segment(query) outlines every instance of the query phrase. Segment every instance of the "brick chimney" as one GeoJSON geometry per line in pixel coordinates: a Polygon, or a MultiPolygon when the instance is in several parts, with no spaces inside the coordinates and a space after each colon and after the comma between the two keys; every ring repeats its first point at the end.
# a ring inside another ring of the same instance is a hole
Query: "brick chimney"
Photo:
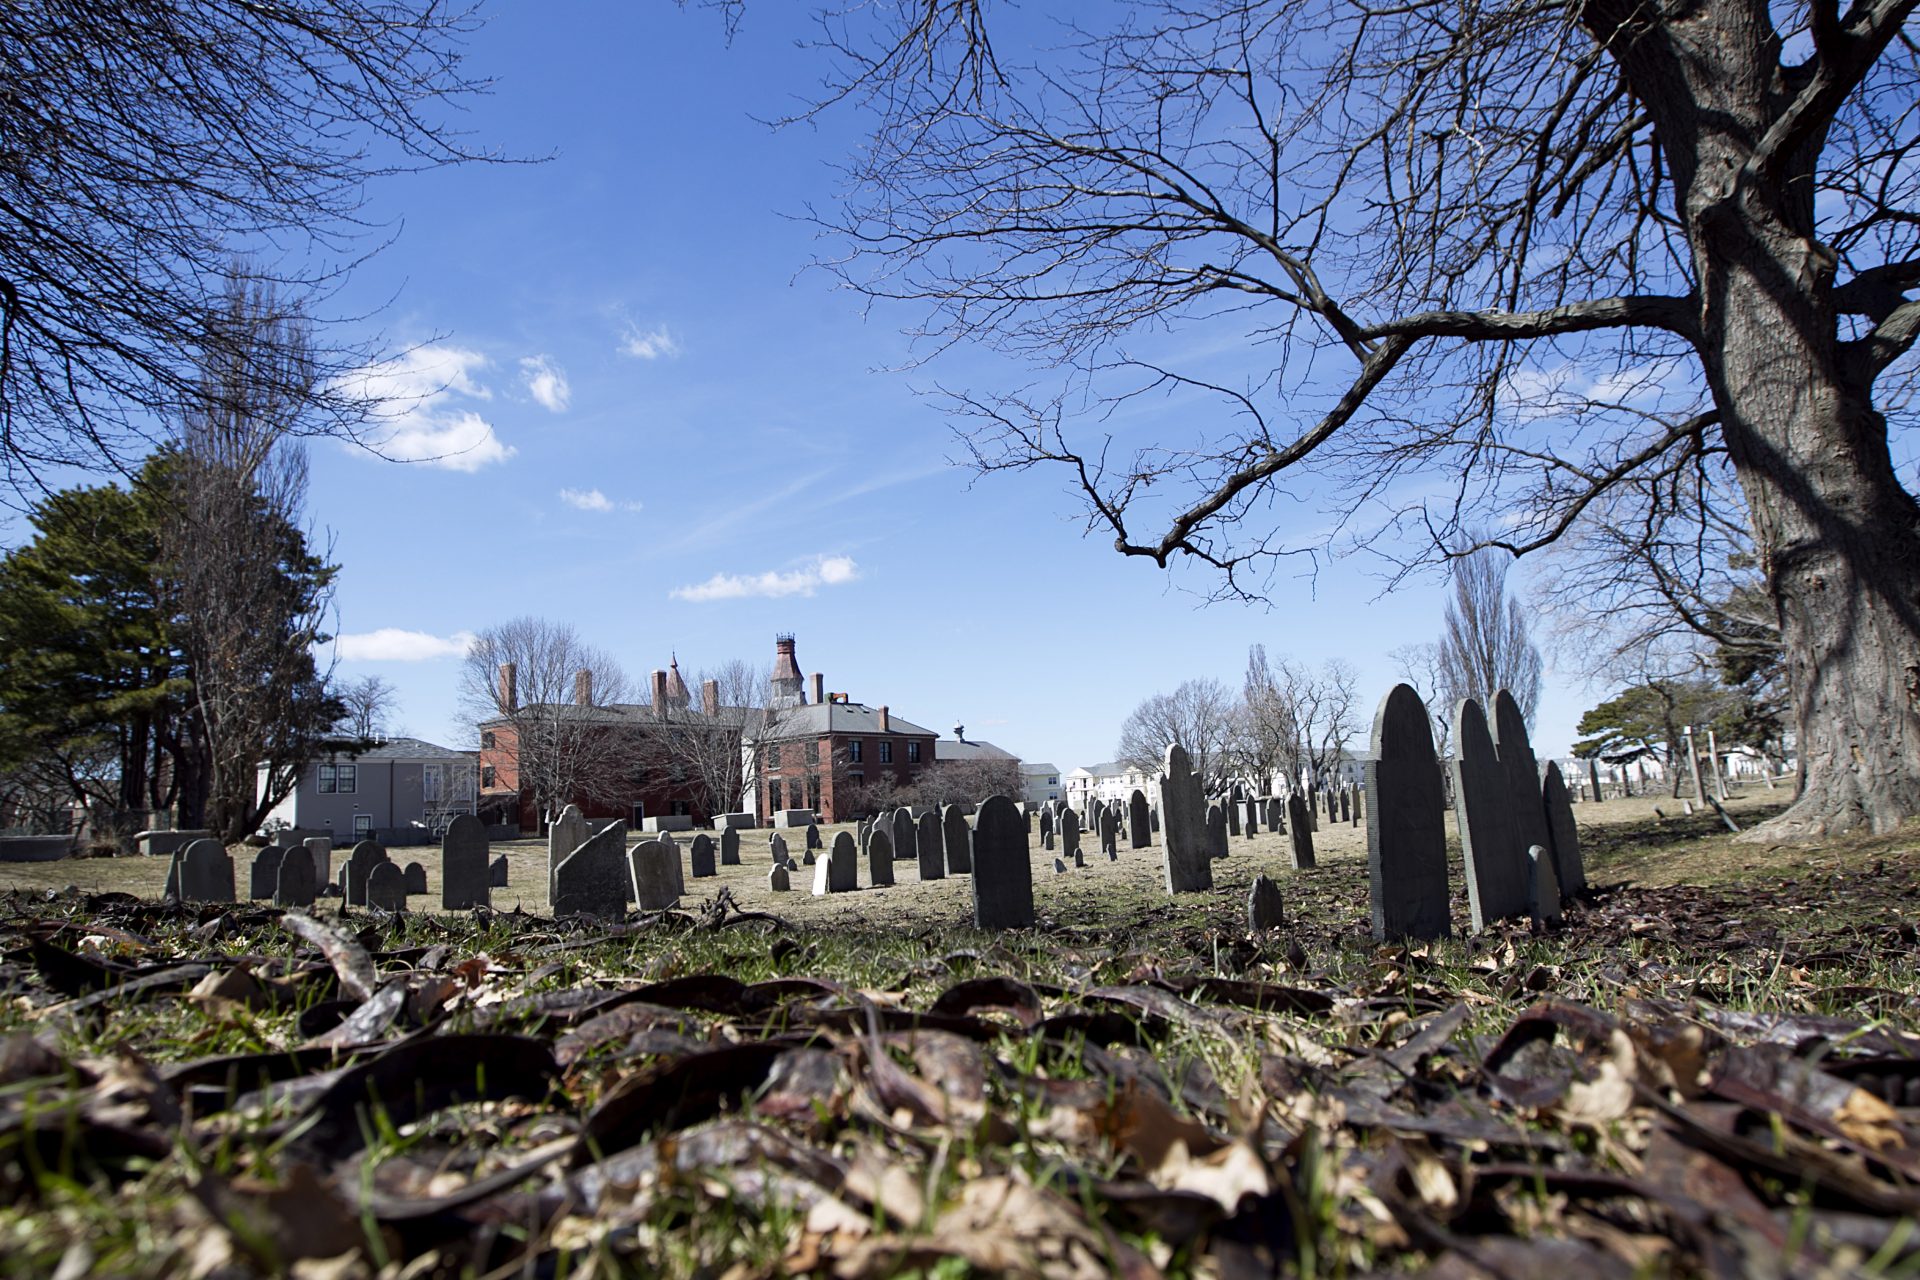
{"type": "Polygon", "coordinates": [[[814,672],[811,677],[811,694],[812,702],[816,705],[824,704],[826,700],[826,695],[824,687],[824,672],[814,672]]]}
{"type": "Polygon", "coordinates": [[[707,717],[716,719],[719,709],[719,696],[718,681],[714,679],[707,679],[702,682],[701,689],[702,710],[707,717]]]}
{"type": "Polygon", "coordinates": [[[588,707],[592,705],[592,674],[590,669],[580,669],[575,673],[574,682],[574,701],[577,706],[588,707]]]}
{"type": "Polygon", "coordinates": [[[509,662],[498,664],[498,701],[502,713],[512,713],[517,711],[517,671],[516,664],[509,662]]]}
{"type": "Polygon", "coordinates": [[[665,718],[667,711],[667,686],[668,676],[666,671],[657,669],[650,673],[650,688],[652,707],[657,717],[665,718]]]}
{"type": "Polygon", "coordinates": [[[882,733],[891,732],[889,710],[888,706],[883,705],[878,708],[878,731],[882,733]]]}
{"type": "Polygon", "coordinates": [[[782,633],[776,636],[776,656],[770,678],[771,702],[775,707],[800,705],[805,702],[805,682],[797,664],[794,635],[782,633]]]}

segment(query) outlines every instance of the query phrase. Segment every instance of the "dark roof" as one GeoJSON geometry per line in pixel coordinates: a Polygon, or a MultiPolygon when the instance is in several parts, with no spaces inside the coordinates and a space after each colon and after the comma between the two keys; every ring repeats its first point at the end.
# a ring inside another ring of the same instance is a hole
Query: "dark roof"
{"type": "MultiPolygon", "coordinates": [[[[750,718],[762,714],[754,709],[738,707],[720,707],[716,716],[708,717],[703,712],[689,708],[671,708],[668,717],[659,717],[651,704],[619,703],[582,709],[569,704],[561,704],[567,712],[577,715],[584,711],[588,718],[609,723],[632,723],[638,725],[674,725],[679,726],[712,725],[734,728],[742,727],[750,718]]],[[[512,724],[512,717],[497,716],[481,723],[480,728],[492,728],[512,724]]],[[[530,704],[520,708],[516,715],[526,715],[539,712],[546,704],[530,704]]]]}
{"type": "Polygon", "coordinates": [[[952,741],[941,739],[935,743],[935,760],[978,760],[982,759],[1009,760],[1019,760],[1017,756],[993,744],[979,741],[958,740],[952,741]]]}
{"type": "MultiPolygon", "coordinates": [[[[763,729],[766,713],[755,711],[749,729],[753,733],[770,732],[771,736],[781,738],[835,735],[880,735],[877,708],[851,702],[812,703],[779,711],[769,730],[763,729]]],[[[890,712],[888,734],[938,737],[936,732],[908,721],[890,712]]]]}
{"type": "Polygon", "coordinates": [[[475,752],[448,748],[412,737],[396,737],[364,743],[357,739],[337,740],[327,743],[323,754],[345,757],[358,761],[431,761],[450,760],[472,761],[476,756],[475,752]]]}

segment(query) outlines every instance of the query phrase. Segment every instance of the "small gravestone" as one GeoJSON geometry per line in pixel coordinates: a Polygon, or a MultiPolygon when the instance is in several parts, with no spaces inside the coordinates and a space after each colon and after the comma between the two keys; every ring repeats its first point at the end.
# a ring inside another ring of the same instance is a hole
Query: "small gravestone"
{"type": "Polygon", "coordinates": [[[1128,838],[1130,847],[1135,850],[1151,846],[1152,818],[1149,804],[1143,791],[1135,788],[1128,799],[1128,838]]]}
{"type": "Polygon", "coordinates": [[[873,887],[892,886],[895,882],[893,866],[894,853],[889,832],[877,825],[869,834],[866,852],[869,865],[870,882],[873,887]]]}
{"type": "Polygon", "coordinates": [[[273,900],[276,907],[308,907],[316,900],[318,885],[313,861],[305,855],[305,848],[288,851],[289,855],[280,861],[273,900]]]}
{"type": "Polygon", "coordinates": [[[770,891],[777,892],[786,892],[790,890],[790,876],[787,866],[783,863],[772,867],[768,874],[768,886],[770,891]]]}
{"type": "Polygon", "coordinates": [[[1224,810],[1229,837],[1239,837],[1241,833],[1241,806],[1230,799],[1221,802],[1224,810]]]}
{"type": "MultiPolygon", "coordinates": [[[[832,855],[818,861],[815,870],[812,892],[813,896],[825,896],[832,892],[831,881],[832,855]]],[[[809,849],[805,854],[809,861],[813,861],[813,852],[809,849]]]]}
{"type": "Polygon", "coordinates": [[[1053,869],[1056,874],[1064,874],[1067,869],[1067,864],[1059,857],[1053,858],[1053,869]]]}
{"type": "MultiPolygon", "coordinates": [[[[803,851],[803,864],[808,866],[815,865],[817,860],[816,854],[814,850],[808,849],[803,851]]],[[[791,859],[788,864],[791,865],[791,859]]]]}
{"type": "Polygon", "coordinates": [[[1216,802],[1208,805],[1206,817],[1206,832],[1208,852],[1212,858],[1223,859],[1229,856],[1228,829],[1224,806],[1216,802]]]}
{"type": "Polygon", "coordinates": [[[314,882],[317,886],[329,883],[333,876],[331,860],[332,844],[331,837],[309,837],[303,841],[305,848],[311,856],[314,870],[314,882]]]}
{"type": "Polygon", "coordinates": [[[654,911],[670,909],[677,904],[681,896],[678,855],[661,840],[644,840],[625,852],[624,860],[627,885],[636,904],[641,910],[654,911]]]}
{"type": "Polygon", "coordinates": [[[1042,807],[1038,816],[1038,832],[1043,849],[1050,850],[1054,849],[1054,827],[1052,811],[1050,807],[1042,807]]]}
{"type": "Polygon", "coordinates": [[[695,836],[691,843],[688,856],[691,875],[695,878],[708,878],[717,875],[713,842],[710,837],[703,833],[695,836]]]}
{"type": "Polygon", "coordinates": [[[404,912],[406,905],[406,889],[404,872],[390,860],[376,863],[368,873],[365,885],[366,905],[391,913],[404,912]]]}
{"type": "Polygon", "coordinates": [[[919,875],[922,881],[945,879],[944,833],[940,818],[936,812],[930,810],[919,819],[916,839],[919,875]]]}
{"type": "Polygon", "coordinates": [[[1587,886],[1576,823],[1569,795],[1557,762],[1548,762],[1542,782],[1542,799],[1556,879],[1562,895],[1578,895],[1584,892],[1587,886]]]}
{"type": "Polygon", "coordinates": [[[1550,852],[1537,844],[1528,850],[1528,861],[1531,874],[1529,885],[1529,901],[1531,918],[1536,926],[1544,927],[1560,922],[1562,911],[1561,893],[1550,852]]]}
{"type": "MultiPolygon", "coordinates": [[[[770,857],[774,865],[779,866],[791,865],[787,843],[783,836],[776,832],[770,835],[769,848],[770,857]]],[[[813,859],[809,850],[808,863],[812,863],[813,859]]]]}
{"type": "Polygon", "coordinates": [[[835,836],[830,853],[824,861],[830,868],[828,879],[831,893],[853,892],[857,887],[857,870],[858,852],[850,833],[842,832],[835,836]]]}
{"type": "Polygon", "coordinates": [[[659,836],[659,841],[670,855],[669,862],[675,896],[680,897],[687,894],[685,868],[677,841],[670,832],[661,832],[659,836]]]}
{"type": "Polygon", "coordinates": [[[1592,800],[1597,803],[1604,799],[1601,779],[1598,768],[1598,757],[1590,757],[1588,765],[1592,800]]]}
{"type": "Polygon", "coordinates": [[[1303,794],[1296,792],[1287,799],[1287,822],[1292,862],[1294,869],[1309,869],[1316,865],[1314,846],[1312,836],[1313,829],[1310,807],[1303,794]]]}
{"type": "MultiPolygon", "coordinates": [[[[1310,793],[1303,797],[1305,803],[1303,811],[1311,831],[1316,833],[1319,829],[1319,806],[1316,798],[1310,793]]],[[[1289,817],[1293,811],[1289,805],[1289,817]]]]}
{"type": "Polygon", "coordinates": [[[1087,865],[1085,859],[1084,855],[1080,850],[1076,849],[1074,856],[1074,866],[1078,868],[1083,868],[1087,865]]]}
{"type": "Polygon", "coordinates": [[[342,886],[346,906],[367,906],[367,879],[374,867],[390,862],[385,849],[373,840],[361,840],[354,845],[342,868],[342,886]]]}
{"type": "Polygon", "coordinates": [[[1277,883],[1262,874],[1254,877],[1248,901],[1248,920],[1250,931],[1257,933],[1284,926],[1285,921],[1283,896],[1277,883]]]}
{"type": "Polygon", "coordinates": [[[576,805],[568,804],[550,824],[548,834],[548,864],[549,876],[558,865],[568,857],[593,834],[592,826],[576,805]]]}
{"type": "Polygon", "coordinates": [[[1337,798],[1336,792],[1330,789],[1325,794],[1327,805],[1329,823],[1339,822],[1337,798]]]}
{"type": "Polygon", "coordinates": [[[1246,837],[1251,838],[1257,835],[1260,829],[1260,804],[1257,798],[1249,797],[1244,803],[1243,829],[1246,837]]]}
{"type": "Polygon", "coordinates": [[[1265,805],[1264,822],[1269,830],[1280,830],[1284,820],[1285,803],[1279,796],[1268,797],[1265,805]]]}
{"type": "Polygon", "coordinates": [[[424,895],[428,890],[427,875],[424,866],[416,860],[406,864],[402,870],[404,893],[408,895],[420,894],[424,895]]]}
{"type": "Polygon", "coordinates": [[[818,824],[811,821],[807,826],[806,830],[805,849],[810,850],[821,850],[824,846],[818,824]]]}
{"type": "Polygon", "coordinates": [[[1524,858],[1526,849],[1537,845],[1552,852],[1542,799],[1538,766],[1529,741],[1524,719],[1517,702],[1509,691],[1503,689],[1496,693],[1491,715],[1493,737],[1509,791],[1508,801],[1518,858],[1524,858]]]}
{"type": "Polygon", "coordinates": [[[1166,751],[1160,789],[1164,826],[1163,843],[1166,887],[1172,893],[1198,892],[1212,889],[1213,881],[1200,780],[1193,775],[1187,752],[1178,744],[1171,744],[1166,751]]]}
{"type": "Polygon", "coordinates": [[[503,888],[509,886],[509,867],[506,855],[502,854],[496,857],[492,862],[489,869],[488,883],[490,888],[503,888]]]}
{"type": "Polygon", "coordinates": [[[632,882],[625,844],[626,830],[624,822],[615,821],[589,837],[555,867],[551,880],[552,908],[556,916],[583,914],[616,919],[622,916],[630,893],[637,899],[639,885],[632,882]]]}
{"type": "MultiPolygon", "coordinates": [[[[719,839],[719,863],[723,866],[734,866],[741,865],[740,848],[740,837],[737,829],[730,825],[722,829],[719,839]]],[[[780,859],[784,862],[784,856],[780,859]]]]}
{"type": "Polygon", "coordinates": [[[450,821],[442,837],[442,910],[461,910],[490,905],[490,848],[484,823],[473,814],[460,814],[450,821]]]}
{"type": "Polygon", "coordinates": [[[972,838],[972,890],[975,927],[983,929],[1030,928],[1034,922],[1032,867],[1025,821],[1012,799],[997,794],[986,799],[977,811],[972,838]]]}
{"type": "Polygon", "coordinates": [[[1339,805],[1340,811],[1338,820],[1344,823],[1351,823],[1353,806],[1350,793],[1347,788],[1342,788],[1339,794],[1339,805]]]}
{"type": "Polygon", "coordinates": [[[1119,823],[1117,817],[1111,809],[1103,807],[1098,811],[1098,834],[1101,851],[1113,856],[1117,852],[1118,831],[1119,823]]]}
{"type": "Polygon", "coordinates": [[[892,856],[897,860],[918,860],[917,831],[912,814],[906,807],[900,807],[894,811],[890,828],[887,833],[891,844],[892,856]]]}
{"type": "Polygon", "coordinates": [[[1455,757],[1453,761],[1454,810],[1461,843],[1472,927],[1479,932],[1499,920],[1523,916],[1528,912],[1527,887],[1529,875],[1523,848],[1516,842],[1510,811],[1510,789],[1482,708],[1476,700],[1469,698],[1459,701],[1454,720],[1455,757]]]}
{"type": "Polygon", "coordinates": [[[288,854],[287,850],[272,845],[257,853],[251,864],[249,878],[249,901],[263,901],[273,898],[277,890],[280,868],[288,854]]]}
{"type": "Polygon", "coordinates": [[[944,849],[948,874],[970,874],[972,869],[971,846],[972,832],[959,805],[949,803],[942,812],[942,841],[944,849]]]}
{"type": "Polygon", "coordinates": [[[1374,938],[1384,941],[1443,938],[1450,935],[1449,883],[1444,824],[1444,786],[1433,746],[1430,716],[1414,688],[1404,683],[1395,686],[1381,702],[1372,727],[1371,757],[1365,765],[1369,803],[1369,876],[1374,938]]]}
{"type": "Polygon", "coordinates": [[[1062,809],[1057,827],[1061,855],[1079,859],[1081,834],[1078,817],[1071,809],[1062,809]]]}

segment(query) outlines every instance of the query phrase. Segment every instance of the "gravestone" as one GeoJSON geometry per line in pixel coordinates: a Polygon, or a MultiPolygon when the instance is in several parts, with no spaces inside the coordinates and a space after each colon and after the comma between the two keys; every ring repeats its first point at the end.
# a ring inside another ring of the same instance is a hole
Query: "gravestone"
{"type": "Polygon", "coordinates": [[[1227,806],[1218,802],[1208,804],[1206,819],[1206,829],[1209,854],[1216,859],[1223,859],[1229,856],[1230,848],[1228,841],[1227,806]]]}
{"type": "Polygon", "coordinates": [[[1338,794],[1339,806],[1339,821],[1345,823],[1351,823],[1353,806],[1349,789],[1343,787],[1338,794]]]}
{"type": "Polygon", "coordinates": [[[548,834],[548,868],[550,877],[555,868],[593,835],[592,826],[575,805],[569,804],[564,807],[561,812],[550,824],[548,834]]]}
{"type": "Polygon", "coordinates": [[[945,879],[945,863],[943,830],[940,818],[934,811],[930,810],[919,818],[917,836],[917,853],[920,879],[924,881],[945,879]]]}
{"type": "Polygon", "coordinates": [[[1539,771],[1519,706],[1511,693],[1503,689],[1496,694],[1491,716],[1493,737],[1509,790],[1509,803],[1515,843],[1522,859],[1527,849],[1535,845],[1551,851],[1551,838],[1547,828],[1541,794],[1539,771]]]}
{"type": "Polygon", "coordinates": [[[442,910],[461,910],[490,905],[490,848],[484,823],[473,814],[460,814],[450,821],[442,837],[442,910]]]}
{"type": "Polygon", "coordinates": [[[1280,830],[1283,822],[1283,811],[1284,801],[1279,797],[1275,796],[1267,798],[1265,805],[1264,822],[1269,830],[1280,830]]]}
{"type": "Polygon", "coordinates": [[[959,805],[950,804],[945,807],[942,817],[943,842],[946,860],[946,867],[949,874],[970,874],[972,869],[971,846],[972,832],[959,805]]]}
{"type": "Polygon", "coordinates": [[[1030,928],[1034,922],[1032,867],[1025,822],[1014,802],[1005,796],[997,795],[987,798],[979,807],[972,835],[972,890],[975,927],[983,929],[1030,928]]]}
{"type": "Polygon", "coordinates": [[[624,863],[628,889],[639,909],[649,911],[665,910],[676,906],[681,896],[678,856],[665,842],[658,840],[644,840],[625,852],[624,863]]]}
{"type": "Polygon", "coordinates": [[[1291,865],[1296,869],[1310,869],[1316,865],[1312,833],[1311,809],[1304,795],[1296,792],[1287,799],[1287,823],[1292,861],[1291,865]]]}
{"type": "Polygon", "coordinates": [[[249,901],[260,901],[272,899],[277,891],[280,868],[288,854],[287,850],[273,846],[268,846],[257,854],[251,863],[249,879],[249,901]]]}
{"type": "Polygon", "coordinates": [[[1454,809],[1461,842],[1472,925],[1479,932],[1498,920],[1526,915],[1528,872],[1523,849],[1516,841],[1510,811],[1510,793],[1506,771],[1500,760],[1483,711],[1476,699],[1468,698],[1460,701],[1455,717],[1454,809]]]}
{"type": "Polygon", "coordinates": [[[304,846],[311,856],[314,872],[314,882],[316,886],[327,884],[332,880],[333,874],[331,861],[332,843],[331,837],[310,837],[303,841],[304,846]]]}
{"type": "Polygon", "coordinates": [[[858,853],[850,833],[842,832],[835,836],[830,853],[823,861],[830,869],[828,880],[832,893],[851,892],[857,888],[857,867],[858,853]]]}
{"type": "MultiPolygon", "coordinates": [[[[1311,832],[1319,831],[1319,806],[1317,796],[1309,792],[1305,797],[1306,803],[1304,812],[1311,832]]],[[[1290,806],[1289,811],[1290,816],[1292,811],[1290,806]]]]}
{"type": "Polygon", "coordinates": [[[1110,855],[1115,855],[1117,851],[1118,831],[1119,823],[1117,817],[1111,808],[1103,807],[1098,810],[1098,832],[1101,851],[1110,855]]]}
{"type": "Polygon", "coordinates": [[[1602,785],[1598,767],[1598,757],[1591,757],[1588,763],[1592,800],[1597,803],[1604,799],[1602,785]]]}
{"type": "Polygon", "coordinates": [[[1130,847],[1136,849],[1149,847],[1151,843],[1152,817],[1149,804],[1143,791],[1135,788],[1128,799],[1128,836],[1130,847]]]}
{"type": "Polygon", "coordinates": [[[869,818],[863,818],[857,821],[855,835],[857,847],[864,848],[866,843],[867,837],[873,825],[873,820],[869,818]]]}
{"type": "MultiPolygon", "coordinates": [[[[803,850],[803,865],[815,865],[817,860],[815,851],[811,849],[803,850]]],[[[792,865],[790,858],[789,865],[792,865]]],[[[826,859],[817,859],[823,861],[826,859]]]]}
{"type": "Polygon", "coordinates": [[[1162,827],[1160,808],[1156,805],[1150,811],[1150,834],[1160,834],[1162,827]]]}
{"type": "Polygon", "coordinates": [[[1279,885],[1261,873],[1254,878],[1248,900],[1248,928],[1255,933],[1284,926],[1284,900],[1279,885]]]}
{"type": "MultiPolygon", "coordinates": [[[[729,826],[722,829],[719,840],[719,863],[723,866],[734,866],[741,865],[740,850],[740,836],[737,828],[729,826]]],[[[784,855],[780,861],[784,862],[784,855]]]]}
{"type": "Polygon", "coordinates": [[[1372,728],[1371,757],[1365,764],[1368,805],[1369,876],[1374,938],[1385,941],[1442,938],[1450,935],[1449,888],[1444,822],[1444,785],[1434,750],[1429,714],[1414,688],[1405,683],[1396,685],[1381,702],[1372,728]]]}
{"type": "Polygon", "coordinates": [[[273,898],[276,907],[306,907],[311,905],[317,897],[318,883],[315,877],[315,865],[303,847],[292,851],[280,861],[273,898]]]}
{"type": "Polygon", "coordinates": [[[670,832],[659,832],[660,841],[670,856],[670,867],[676,898],[687,894],[685,868],[677,841],[670,832]]]}
{"type": "Polygon", "coordinates": [[[428,890],[427,876],[424,866],[417,861],[411,861],[402,868],[403,891],[407,895],[420,894],[424,895],[428,890]]]}
{"type": "MultiPolygon", "coordinates": [[[[815,868],[812,892],[814,896],[824,896],[831,892],[831,878],[832,858],[831,854],[827,857],[819,860],[815,868]]],[[[813,858],[813,851],[809,850],[805,854],[810,862],[813,858]]]]}
{"type": "Polygon", "coordinates": [[[1528,861],[1531,872],[1529,887],[1530,916],[1536,926],[1545,926],[1558,923],[1562,913],[1561,895],[1551,853],[1537,844],[1528,850],[1528,861]]]}
{"type": "Polygon", "coordinates": [[[1201,892],[1212,888],[1213,881],[1200,780],[1193,775],[1187,751],[1177,743],[1169,745],[1165,754],[1160,790],[1164,829],[1163,849],[1166,887],[1172,893],[1201,892]]]}
{"type": "Polygon", "coordinates": [[[890,828],[887,833],[891,844],[892,856],[897,860],[918,860],[917,833],[914,817],[906,807],[894,810],[890,828]]]}
{"type": "Polygon", "coordinates": [[[1056,874],[1064,874],[1067,869],[1067,864],[1059,857],[1053,858],[1053,869],[1056,874]]]}
{"type": "Polygon", "coordinates": [[[509,864],[505,854],[495,857],[490,866],[488,878],[489,887],[509,887],[509,864]]]}
{"type": "Polygon", "coordinates": [[[1568,791],[1556,762],[1548,762],[1542,784],[1542,799],[1557,886],[1562,896],[1583,894],[1587,886],[1576,823],[1568,791]]]}
{"type": "Polygon", "coordinates": [[[1261,824],[1260,803],[1257,798],[1250,797],[1244,801],[1243,831],[1248,839],[1259,835],[1261,824]]]}
{"type": "Polygon", "coordinates": [[[790,876],[787,866],[783,863],[772,867],[768,874],[768,888],[774,892],[785,892],[790,890],[790,876]]]}
{"type": "Polygon", "coordinates": [[[391,913],[403,912],[406,908],[406,889],[404,872],[399,866],[389,860],[376,863],[368,873],[365,886],[366,905],[391,913]]]}
{"type": "Polygon", "coordinates": [[[1237,837],[1241,835],[1240,805],[1231,799],[1222,801],[1229,837],[1237,837]]]}
{"type": "Polygon", "coordinates": [[[390,862],[385,849],[373,840],[362,840],[355,844],[342,868],[342,886],[346,906],[367,906],[367,879],[374,867],[390,862]]]}
{"type": "Polygon", "coordinates": [[[1049,850],[1053,849],[1054,826],[1052,812],[1050,806],[1044,806],[1039,810],[1038,821],[1038,831],[1043,849],[1049,850]]]}
{"type": "Polygon", "coordinates": [[[869,866],[870,882],[873,887],[892,886],[895,882],[893,866],[894,852],[889,832],[877,825],[869,834],[866,853],[869,866]]]}
{"type": "Polygon", "coordinates": [[[1057,829],[1061,854],[1079,859],[1081,831],[1077,815],[1070,809],[1064,809],[1061,813],[1057,829]]]}
{"type": "MultiPolygon", "coordinates": [[[[777,832],[770,834],[769,845],[769,851],[772,862],[777,866],[791,865],[787,843],[783,836],[777,832]]],[[[808,860],[810,864],[813,860],[810,856],[808,860]]]]}
{"type": "Polygon", "coordinates": [[[710,837],[703,833],[694,837],[689,850],[689,861],[691,873],[694,878],[710,878],[717,874],[713,842],[710,837]]]}
{"type": "Polygon", "coordinates": [[[824,847],[818,824],[810,822],[807,826],[806,831],[805,850],[818,850],[824,847]]]}
{"type": "Polygon", "coordinates": [[[622,916],[630,896],[638,899],[640,884],[632,877],[625,846],[626,824],[616,820],[588,837],[553,870],[550,887],[554,915],[587,914],[615,920],[622,916]]]}

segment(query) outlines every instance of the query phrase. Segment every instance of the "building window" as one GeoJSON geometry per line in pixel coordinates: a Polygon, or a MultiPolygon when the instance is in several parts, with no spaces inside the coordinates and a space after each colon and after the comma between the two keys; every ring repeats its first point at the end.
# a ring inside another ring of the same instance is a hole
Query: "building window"
{"type": "Polygon", "coordinates": [[[496,739],[494,731],[483,731],[481,735],[481,745],[483,749],[494,749],[496,746],[496,739]]]}
{"type": "Polygon", "coordinates": [[[338,794],[351,794],[356,791],[357,779],[357,765],[340,765],[336,768],[338,788],[338,794]]]}
{"type": "Polygon", "coordinates": [[[888,764],[892,762],[892,742],[885,740],[878,742],[878,762],[882,764],[888,764]]]}
{"type": "Polygon", "coordinates": [[[781,748],[778,743],[767,745],[767,767],[773,769],[781,768],[781,748]]]}
{"type": "Polygon", "coordinates": [[[768,781],[768,798],[769,812],[779,811],[782,807],[782,788],[780,780],[776,778],[768,781]]]}
{"type": "Polygon", "coordinates": [[[495,766],[488,765],[481,768],[481,785],[486,788],[491,788],[495,786],[495,766]]]}
{"type": "Polygon", "coordinates": [[[863,762],[863,743],[859,740],[851,740],[848,744],[848,762],[857,764],[863,762]]]}
{"type": "Polygon", "coordinates": [[[921,763],[921,742],[911,741],[907,744],[908,758],[908,763],[913,764],[921,763]]]}
{"type": "Polygon", "coordinates": [[[353,834],[357,840],[371,837],[373,828],[371,814],[355,814],[353,820],[353,834]]]}
{"type": "Polygon", "coordinates": [[[337,775],[336,766],[329,764],[320,764],[317,770],[317,791],[321,794],[335,794],[337,789],[337,775]]]}
{"type": "Polygon", "coordinates": [[[1047,786],[1057,786],[1059,781],[1058,776],[1049,776],[1047,780],[1047,786]]]}
{"type": "Polygon", "coordinates": [[[443,798],[443,772],[441,766],[427,765],[422,768],[422,797],[424,803],[431,805],[440,803],[443,798]]]}
{"type": "Polygon", "coordinates": [[[809,741],[804,746],[804,758],[806,763],[810,765],[817,765],[820,758],[820,744],[816,741],[809,741]]]}

